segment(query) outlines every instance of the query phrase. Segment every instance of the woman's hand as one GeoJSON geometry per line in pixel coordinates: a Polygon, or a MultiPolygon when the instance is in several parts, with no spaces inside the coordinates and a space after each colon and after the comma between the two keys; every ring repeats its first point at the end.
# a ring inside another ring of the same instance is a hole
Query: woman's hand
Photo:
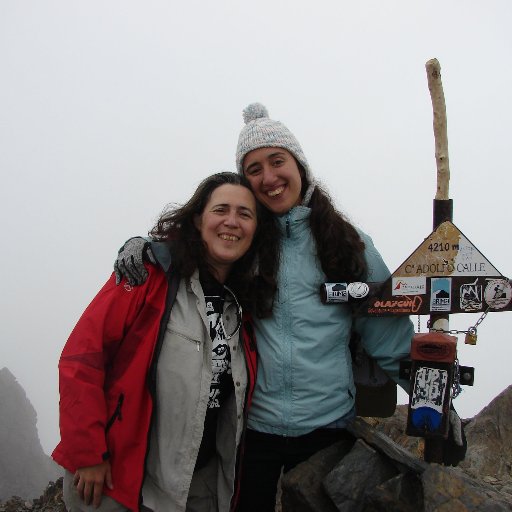
{"type": "Polygon", "coordinates": [[[93,466],[78,468],[74,476],[74,485],[76,486],[79,497],[83,500],[86,505],[92,504],[96,509],[100,506],[101,502],[103,487],[105,484],[109,489],[113,489],[110,461],[104,461],[103,463],[93,466]]]}

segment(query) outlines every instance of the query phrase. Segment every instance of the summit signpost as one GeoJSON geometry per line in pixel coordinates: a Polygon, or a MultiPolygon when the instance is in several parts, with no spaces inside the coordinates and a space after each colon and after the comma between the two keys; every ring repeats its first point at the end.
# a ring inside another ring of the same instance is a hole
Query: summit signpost
{"type": "Polygon", "coordinates": [[[425,437],[425,460],[432,462],[443,462],[442,441],[448,434],[451,401],[456,395],[461,384],[473,385],[473,368],[459,366],[456,351],[457,338],[453,334],[465,334],[465,343],[476,344],[478,326],[489,312],[512,311],[512,284],[453,223],[453,203],[449,196],[450,171],[449,166],[446,111],[439,62],[433,59],[426,63],[427,78],[433,107],[437,185],[433,208],[433,230],[413,252],[392,274],[384,283],[325,283],[321,288],[321,300],[326,303],[351,303],[356,315],[369,316],[429,315],[429,333],[415,334],[411,346],[411,364],[402,367],[402,375],[410,379],[411,387],[407,428],[407,434],[425,437]],[[476,323],[465,331],[449,330],[449,314],[482,313],[476,323]]]}
{"type": "MultiPolygon", "coordinates": [[[[446,314],[512,311],[512,287],[508,279],[500,273],[475,245],[450,221],[443,221],[392,274],[387,281],[379,283],[326,283],[323,293],[326,302],[346,302],[353,303],[358,314],[366,316],[426,315],[441,316],[446,314]]],[[[448,330],[448,325],[444,321],[441,327],[430,320],[434,329],[448,330]]]]}
{"type": "MultiPolygon", "coordinates": [[[[360,290],[362,285],[354,283],[338,283],[325,286],[329,291],[334,284],[340,289],[347,291],[338,302],[354,302],[358,314],[367,316],[412,315],[429,315],[438,316],[459,313],[475,313],[488,311],[512,311],[512,285],[452,222],[446,221],[439,225],[393,273],[388,280],[382,283],[364,283],[364,295],[353,293],[356,288],[360,290]]],[[[441,328],[448,331],[448,325],[444,321],[441,328]]],[[[432,328],[440,328],[435,319],[432,328]]],[[[333,294],[328,302],[335,302],[333,294]]]]}

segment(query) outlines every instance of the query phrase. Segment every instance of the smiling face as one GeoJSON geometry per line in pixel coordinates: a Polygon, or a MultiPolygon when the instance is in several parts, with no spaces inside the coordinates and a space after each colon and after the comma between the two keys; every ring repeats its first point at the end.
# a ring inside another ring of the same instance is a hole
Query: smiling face
{"type": "Polygon", "coordinates": [[[212,193],[201,215],[195,217],[194,222],[207,249],[207,261],[215,273],[215,277],[221,282],[225,281],[233,263],[242,257],[249,249],[253,240],[257,225],[256,202],[254,196],[248,188],[238,185],[225,184],[216,188],[212,193]]]}
{"type": "Polygon", "coordinates": [[[283,214],[301,202],[301,194],[302,180],[296,160],[287,150],[280,148],[267,147],[253,150],[246,155],[243,162],[244,173],[249,182],[256,197],[263,205],[276,214],[283,214]]]}

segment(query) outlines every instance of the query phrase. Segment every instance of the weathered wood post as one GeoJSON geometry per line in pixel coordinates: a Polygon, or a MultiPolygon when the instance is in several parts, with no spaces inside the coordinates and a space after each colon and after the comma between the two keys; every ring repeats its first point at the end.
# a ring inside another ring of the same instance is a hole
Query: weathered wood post
{"type": "MultiPolygon", "coordinates": [[[[440,65],[437,59],[431,59],[425,64],[433,111],[433,126],[435,142],[435,155],[437,171],[437,186],[435,198],[433,204],[433,229],[437,228],[443,221],[453,221],[453,203],[449,196],[449,186],[450,174],[448,150],[447,121],[445,100],[441,77],[440,65]]],[[[425,446],[424,459],[428,462],[434,462],[441,463],[443,459],[443,440],[425,438],[425,446]]],[[[430,314],[430,328],[449,331],[449,314],[430,314]]]]}

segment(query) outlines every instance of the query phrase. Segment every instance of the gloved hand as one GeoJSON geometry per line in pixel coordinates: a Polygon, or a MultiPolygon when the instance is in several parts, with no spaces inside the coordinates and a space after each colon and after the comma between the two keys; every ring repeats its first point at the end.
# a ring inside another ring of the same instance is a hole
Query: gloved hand
{"type": "Polygon", "coordinates": [[[143,284],[148,277],[148,273],[142,261],[146,260],[156,265],[156,260],[150,248],[150,243],[145,238],[139,237],[135,237],[128,240],[119,251],[118,256],[114,264],[114,270],[116,278],[116,284],[120,283],[124,276],[130,285],[134,286],[143,284]]]}
{"type": "Polygon", "coordinates": [[[467,442],[462,423],[460,418],[454,408],[452,403],[449,415],[449,430],[448,437],[443,444],[443,464],[449,466],[457,466],[465,457],[467,449],[467,442]]]}

